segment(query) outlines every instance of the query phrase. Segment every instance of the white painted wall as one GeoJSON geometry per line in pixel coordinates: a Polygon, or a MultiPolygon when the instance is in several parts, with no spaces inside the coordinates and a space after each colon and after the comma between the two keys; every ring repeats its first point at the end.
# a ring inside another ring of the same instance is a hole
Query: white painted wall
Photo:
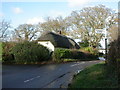
{"type": "Polygon", "coordinates": [[[46,47],[51,51],[54,51],[54,47],[55,48],[53,44],[49,41],[38,41],[38,44],[40,44],[46,47]]]}
{"type": "Polygon", "coordinates": [[[105,50],[100,50],[98,51],[105,54],[105,50]]]}

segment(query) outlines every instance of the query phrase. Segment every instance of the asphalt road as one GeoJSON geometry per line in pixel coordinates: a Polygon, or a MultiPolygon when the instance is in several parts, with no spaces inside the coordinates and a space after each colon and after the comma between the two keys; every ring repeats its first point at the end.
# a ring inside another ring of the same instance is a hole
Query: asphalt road
{"type": "Polygon", "coordinates": [[[40,66],[41,65],[3,65],[2,68],[2,88],[66,88],[68,84],[72,79],[73,75],[79,72],[85,68],[86,67],[100,62],[102,61],[99,60],[95,61],[86,61],[76,62],[72,62],[60,64],[52,64],[40,66]]]}

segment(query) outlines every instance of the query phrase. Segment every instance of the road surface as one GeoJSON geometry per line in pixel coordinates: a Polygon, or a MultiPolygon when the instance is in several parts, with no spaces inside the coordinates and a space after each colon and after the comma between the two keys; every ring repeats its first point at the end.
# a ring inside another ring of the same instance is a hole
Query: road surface
{"type": "Polygon", "coordinates": [[[60,64],[52,64],[40,66],[41,65],[3,65],[2,68],[2,88],[67,88],[68,82],[69,84],[72,79],[73,75],[79,72],[85,68],[86,67],[100,62],[102,61],[99,60],[95,61],[86,61],[76,62],[72,62],[60,64]]]}

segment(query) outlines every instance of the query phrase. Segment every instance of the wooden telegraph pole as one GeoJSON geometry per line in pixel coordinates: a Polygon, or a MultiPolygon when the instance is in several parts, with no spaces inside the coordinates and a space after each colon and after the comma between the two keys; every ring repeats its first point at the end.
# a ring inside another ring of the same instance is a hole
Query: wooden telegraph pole
{"type": "Polygon", "coordinates": [[[105,38],[105,64],[107,64],[107,38],[105,38]]]}

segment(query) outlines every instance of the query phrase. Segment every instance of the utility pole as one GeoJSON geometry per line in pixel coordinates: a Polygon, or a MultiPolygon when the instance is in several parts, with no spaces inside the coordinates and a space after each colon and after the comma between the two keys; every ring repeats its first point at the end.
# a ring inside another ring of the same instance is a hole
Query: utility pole
{"type": "Polygon", "coordinates": [[[107,38],[105,38],[105,62],[107,65],[107,38]]]}
{"type": "Polygon", "coordinates": [[[105,64],[107,64],[107,26],[105,24],[105,64]]]}

